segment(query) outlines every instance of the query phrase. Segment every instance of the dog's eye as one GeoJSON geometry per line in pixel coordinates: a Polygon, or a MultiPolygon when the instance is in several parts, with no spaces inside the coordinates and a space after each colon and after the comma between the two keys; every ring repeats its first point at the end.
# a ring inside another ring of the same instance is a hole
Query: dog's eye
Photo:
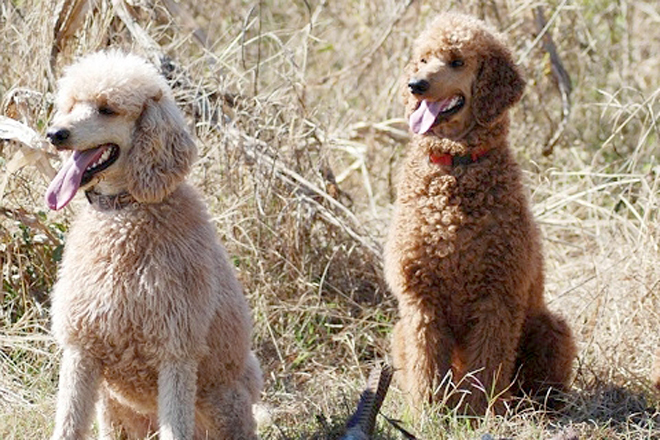
{"type": "Polygon", "coordinates": [[[98,108],[98,112],[103,115],[109,116],[118,114],[112,109],[112,108],[106,105],[103,105],[98,108]]]}
{"type": "Polygon", "coordinates": [[[426,58],[422,58],[420,61],[421,63],[426,64],[427,62],[426,58]]]}
{"type": "Polygon", "coordinates": [[[458,68],[464,66],[464,61],[460,59],[455,59],[450,62],[450,66],[453,68],[458,68]]]}

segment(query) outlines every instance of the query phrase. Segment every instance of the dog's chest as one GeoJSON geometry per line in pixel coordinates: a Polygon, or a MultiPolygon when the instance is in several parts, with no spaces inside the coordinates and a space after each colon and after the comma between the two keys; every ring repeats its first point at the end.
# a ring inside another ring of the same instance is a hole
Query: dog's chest
{"type": "MultiPolygon", "coordinates": [[[[65,293],[57,285],[54,298],[56,305],[54,312],[63,311],[53,316],[53,328],[58,338],[81,347],[94,358],[102,360],[105,366],[112,366],[120,371],[129,371],[133,365],[147,366],[149,360],[162,358],[161,352],[166,343],[166,335],[171,334],[168,330],[168,314],[161,311],[157,292],[146,289],[137,282],[120,279],[122,275],[111,271],[103,273],[82,271],[78,275],[79,279],[89,281],[76,287],[69,287],[65,293]]],[[[132,273],[139,273],[137,266],[132,273]]]]}
{"type": "Polygon", "coordinates": [[[398,208],[388,243],[389,252],[396,256],[390,260],[398,261],[398,269],[406,285],[405,290],[433,292],[431,297],[448,302],[470,302],[480,289],[473,289],[500,267],[505,268],[509,263],[507,250],[521,247],[525,238],[528,221],[524,196],[515,194],[519,189],[515,178],[477,169],[457,175],[439,172],[428,172],[428,166],[424,165],[410,171],[399,187],[398,208]],[[493,259],[498,250],[501,255],[493,259]]]}
{"type": "Polygon", "coordinates": [[[437,264],[441,264],[446,271],[459,262],[462,252],[479,246],[479,242],[483,241],[492,225],[498,221],[506,206],[498,200],[498,188],[490,186],[480,187],[469,182],[465,182],[451,175],[430,175],[420,181],[416,188],[408,188],[409,192],[401,197],[397,221],[393,227],[407,235],[406,243],[415,259],[432,259],[437,264]]]}
{"type": "Polygon", "coordinates": [[[95,229],[80,228],[72,229],[67,243],[58,281],[53,292],[53,330],[59,341],[83,347],[94,357],[102,360],[106,365],[129,371],[132,365],[139,365],[149,371],[148,361],[162,358],[163,350],[173,348],[168,345],[176,334],[178,339],[185,339],[186,334],[176,327],[189,320],[184,314],[186,307],[178,307],[173,292],[182,295],[186,279],[182,276],[180,268],[169,268],[163,265],[163,259],[154,248],[154,241],[144,240],[140,233],[144,225],[124,222],[123,224],[102,224],[95,229]]]}

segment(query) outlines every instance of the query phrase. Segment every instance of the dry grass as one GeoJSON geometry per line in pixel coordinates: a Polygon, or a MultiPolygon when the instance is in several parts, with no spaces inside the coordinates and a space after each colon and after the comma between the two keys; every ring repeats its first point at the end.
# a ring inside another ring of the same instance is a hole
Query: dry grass
{"type": "MultiPolygon", "coordinates": [[[[130,49],[156,60],[159,52],[170,58],[163,66],[194,130],[202,153],[192,179],[204,191],[220,234],[236,264],[253,309],[256,325],[254,342],[268,379],[263,399],[272,419],[262,429],[264,439],[335,438],[353,406],[371,362],[388,357],[388,339],[397,310],[381,279],[380,248],[394,198],[392,180],[408,139],[398,95],[398,80],[413,40],[434,13],[452,8],[477,14],[507,32],[530,82],[522,103],[514,112],[511,142],[527,174],[536,214],[543,228],[547,261],[547,294],[553,308],[567,315],[578,338],[580,350],[573,389],[562,412],[554,415],[522,405],[503,418],[487,419],[475,426],[457,416],[437,411],[418,422],[408,416],[401,394],[392,389],[383,410],[421,438],[475,439],[487,433],[494,438],[611,438],[624,439],[660,437],[660,402],[648,379],[652,356],[660,338],[660,302],[658,116],[660,109],[660,8],[654,0],[554,0],[543,2],[501,0],[452,2],[378,0],[341,2],[265,0],[251,4],[235,0],[205,2],[136,0],[125,11],[137,20],[130,30],[107,0],[86,2],[97,6],[77,23],[63,21],[59,52],[51,64],[58,11],[48,1],[11,0],[0,3],[0,98],[3,113],[43,135],[52,110],[52,93],[62,68],[78,55],[112,45],[130,49]],[[543,6],[548,30],[572,82],[571,116],[550,157],[541,152],[561,127],[562,99],[534,21],[533,9],[543,6]]],[[[3,273],[0,307],[0,438],[43,439],[51,429],[58,356],[48,333],[48,297],[68,223],[76,207],[60,213],[45,212],[42,196],[50,174],[44,159],[54,159],[38,139],[28,137],[30,145],[14,141],[1,143],[0,259],[3,273]]],[[[402,438],[381,419],[379,439],[402,438]]]]}

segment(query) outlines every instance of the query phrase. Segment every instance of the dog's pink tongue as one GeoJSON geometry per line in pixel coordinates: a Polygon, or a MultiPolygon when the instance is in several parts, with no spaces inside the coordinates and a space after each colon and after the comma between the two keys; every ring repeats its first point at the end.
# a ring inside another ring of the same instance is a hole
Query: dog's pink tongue
{"type": "Polygon", "coordinates": [[[409,119],[409,125],[412,131],[417,134],[424,134],[431,129],[438,115],[449,108],[454,102],[456,98],[452,97],[441,101],[430,102],[426,100],[422,100],[419,107],[411,115],[409,119]]]}
{"type": "Polygon", "coordinates": [[[83,174],[87,167],[99,158],[103,152],[103,147],[82,151],[74,151],[70,158],[65,162],[60,170],[50,184],[45,195],[46,202],[50,209],[59,210],[69,203],[76,193],[80,186],[83,174]]]}
{"type": "Polygon", "coordinates": [[[426,100],[422,100],[419,107],[411,115],[409,119],[409,125],[412,131],[417,134],[424,134],[430,130],[442,108],[442,102],[430,102],[426,100]]]}

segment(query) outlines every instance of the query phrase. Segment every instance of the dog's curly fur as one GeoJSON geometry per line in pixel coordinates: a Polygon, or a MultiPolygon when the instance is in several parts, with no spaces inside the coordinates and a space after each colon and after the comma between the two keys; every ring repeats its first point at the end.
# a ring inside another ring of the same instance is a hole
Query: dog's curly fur
{"type": "Polygon", "coordinates": [[[116,144],[120,153],[118,160],[82,187],[106,195],[127,193],[132,202],[121,209],[102,210],[87,204],[71,225],[52,301],[53,332],[63,349],[54,439],[79,439],[88,436],[96,403],[101,439],[144,438],[158,431],[161,439],[256,439],[252,408],[262,388],[261,369],[250,347],[252,325],[247,302],[198,192],[183,181],[196,155],[196,148],[167,84],[154,67],[137,56],[111,51],[91,54],[68,68],[60,82],[51,134],[67,130],[67,137],[50,135],[58,149],[87,150],[106,144],[116,144]]]}
{"type": "MultiPolygon", "coordinates": [[[[532,215],[522,182],[521,172],[508,147],[509,108],[519,100],[524,88],[524,82],[502,38],[477,19],[459,14],[444,14],[434,20],[415,42],[413,54],[403,78],[403,94],[407,117],[420,107],[422,100],[464,102],[446,115],[440,114],[427,132],[414,134],[399,179],[396,209],[385,248],[385,276],[398,301],[400,319],[393,332],[393,356],[399,382],[418,410],[423,403],[440,401],[443,396],[440,385],[446,380],[467,393],[453,392],[446,402],[471,414],[483,414],[488,410],[489,396],[507,397],[512,389],[534,394],[567,387],[576,350],[570,329],[563,319],[549,311],[543,299],[544,283],[543,260],[539,232],[532,215]],[[432,155],[450,155],[450,164],[433,163],[432,155]],[[425,80],[429,86],[412,93],[412,82],[425,80]],[[461,156],[463,160],[452,165],[451,157],[461,156]],[[509,388],[515,378],[515,388],[509,388]]],[[[505,399],[494,399],[494,411],[503,412],[505,399]]]]}

